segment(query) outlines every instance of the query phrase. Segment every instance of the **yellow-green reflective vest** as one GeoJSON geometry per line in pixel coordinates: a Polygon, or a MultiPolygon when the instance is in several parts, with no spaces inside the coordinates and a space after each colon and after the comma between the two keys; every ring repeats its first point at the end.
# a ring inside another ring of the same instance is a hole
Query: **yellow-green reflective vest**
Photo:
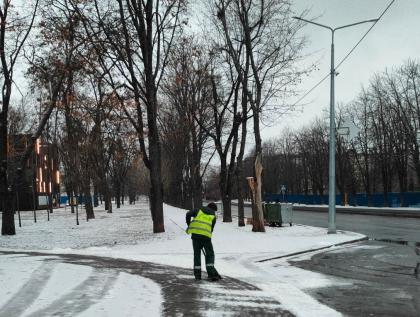
{"type": "Polygon", "coordinates": [[[199,210],[196,217],[192,220],[188,228],[187,233],[190,234],[196,234],[203,235],[210,238],[212,237],[212,225],[213,219],[216,217],[213,215],[209,215],[199,210]]]}

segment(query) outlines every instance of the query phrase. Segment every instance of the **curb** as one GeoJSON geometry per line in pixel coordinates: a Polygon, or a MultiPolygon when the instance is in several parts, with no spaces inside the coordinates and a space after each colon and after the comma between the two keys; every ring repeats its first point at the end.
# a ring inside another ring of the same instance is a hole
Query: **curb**
{"type": "MultiPolygon", "coordinates": [[[[365,209],[358,207],[360,208],[348,208],[344,207],[336,206],[336,213],[349,214],[371,215],[374,216],[400,217],[420,218],[420,210],[402,210],[398,211],[389,209],[386,209],[367,207],[365,209]]],[[[320,212],[328,212],[328,207],[311,206],[307,206],[293,205],[293,211],[299,211],[320,212]]]]}
{"type": "Polygon", "coordinates": [[[328,249],[334,247],[360,242],[369,240],[369,239],[366,235],[365,237],[357,239],[339,243],[328,246],[317,248],[301,251],[284,255],[266,259],[256,261],[256,263],[268,262],[269,261],[299,255],[318,251],[328,249]]]}
{"type": "MultiPolygon", "coordinates": [[[[336,213],[349,214],[369,215],[376,216],[396,217],[415,218],[420,218],[420,210],[418,209],[409,210],[408,208],[403,210],[393,210],[387,206],[387,209],[371,207],[366,207],[364,208],[361,206],[354,208],[349,208],[344,206],[336,205],[336,213]]],[[[320,206],[298,205],[293,205],[293,211],[299,211],[322,212],[328,212],[328,206],[320,206]]],[[[249,202],[244,202],[245,206],[250,207],[249,202]]],[[[232,205],[237,206],[237,202],[232,202],[232,205]]],[[[221,204],[221,202],[218,203],[221,204]]]]}

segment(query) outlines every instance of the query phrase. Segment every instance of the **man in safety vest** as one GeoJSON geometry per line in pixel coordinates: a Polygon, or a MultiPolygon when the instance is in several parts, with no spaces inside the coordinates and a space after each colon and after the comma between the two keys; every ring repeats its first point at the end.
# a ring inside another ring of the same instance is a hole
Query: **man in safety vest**
{"type": "Polygon", "coordinates": [[[214,258],[215,260],[214,252],[211,240],[213,231],[216,221],[216,217],[215,213],[217,210],[217,206],[213,201],[205,207],[203,207],[189,211],[186,215],[186,222],[188,226],[187,233],[191,233],[194,253],[194,275],[196,280],[201,280],[201,249],[205,253],[206,268],[209,280],[214,281],[221,279],[221,277],[214,266],[214,258]]]}

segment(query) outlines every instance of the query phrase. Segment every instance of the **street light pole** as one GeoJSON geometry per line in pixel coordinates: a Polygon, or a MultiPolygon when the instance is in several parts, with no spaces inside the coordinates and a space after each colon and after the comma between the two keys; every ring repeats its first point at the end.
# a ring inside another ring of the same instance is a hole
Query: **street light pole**
{"type": "Polygon", "coordinates": [[[329,234],[336,233],[336,213],[335,206],[336,202],[335,200],[336,196],[335,185],[335,143],[335,77],[334,54],[334,30],[331,30],[332,37],[331,42],[331,56],[330,79],[330,113],[329,136],[329,193],[328,232],[329,234]]]}
{"type": "Polygon", "coordinates": [[[329,197],[328,220],[328,233],[332,234],[336,233],[336,210],[335,206],[336,204],[335,198],[336,194],[335,186],[336,188],[335,173],[335,84],[334,80],[335,76],[334,55],[334,35],[335,31],[341,29],[365,23],[372,22],[376,23],[379,19],[374,19],[366,20],[334,28],[298,17],[292,17],[295,19],[299,20],[321,27],[325,28],[331,31],[331,56],[330,79],[330,113],[329,136],[329,197]]]}

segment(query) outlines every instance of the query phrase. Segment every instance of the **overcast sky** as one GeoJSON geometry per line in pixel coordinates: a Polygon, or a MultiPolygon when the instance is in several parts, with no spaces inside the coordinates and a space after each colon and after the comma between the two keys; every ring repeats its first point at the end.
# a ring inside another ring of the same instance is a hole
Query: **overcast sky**
{"type": "MultiPolygon", "coordinates": [[[[338,69],[339,74],[335,81],[335,89],[336,103],[347,103],[354,99],[360,91],[362,86],[367,86],[371,77],[377,72],[381,72],[388,68],[401,65],[408,59],[420,59],[420,0],[396,0],[390,8],[351,55],[338,69]]],[[[334,27],[336,27],[378,17],[392,0],[294,0],[294,7],[297,13],[305,9],[311,9],[307,19],[316,18],[316,22],[334,27]]],[[[275,125],[264,128],[263,134],[265,138],[278,135],[287,126],[293,128],[308,124],[316,116],[329,116],[322,110],[329,107],[330,83],[328,78],[301,102],[304,106],[301,112],[285,116],[275,125]]],[[[307,23],[302,32],[308,37],[309,41],[305,53],[312,53],[311,59],[320,61],[319,70],[312,73],[300,86],[301,96],[329,73],[331,35],[330,31],[307,23]]],[[[362,24],[362,25],[340,30],[335,33],[335,56],[336,64],[349,52],[369,28],[372,24],[362,24]]]]}

